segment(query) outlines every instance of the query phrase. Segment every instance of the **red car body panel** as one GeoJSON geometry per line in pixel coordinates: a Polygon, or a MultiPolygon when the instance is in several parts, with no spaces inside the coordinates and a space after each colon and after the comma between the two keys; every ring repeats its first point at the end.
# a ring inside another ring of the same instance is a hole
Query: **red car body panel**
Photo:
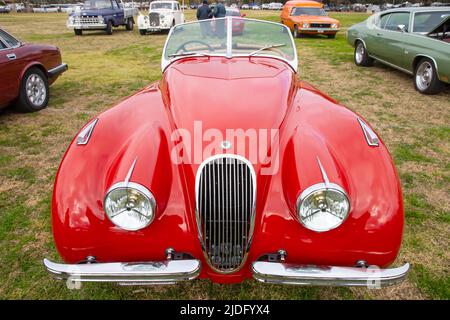
{"type": "MultiPolygon", "coordinates": [[[[31,67],[35,66],[41,69],[47,75],[47,71],[62,64],[60,50],[56,47],[48,45],[34,44],[26,43],[14,48],[8,48],[0,50],[0,107],[3,107],[18,98],[20,86],[24,73],[31,67]],[[7,57],[8,54],[16,54],[16,60],[9,60],[7,57]]],[[[48,77],[49,86],[59,77],[56,76],[48,77]]]]}
{"type": "Polygon", "coordinates": [[[248,58],[192,57],[176,61],[165,70],[162,80],[147,87],[98,116],[98,121],[87,145],[79,146],[73,141],[65,154],[57,174],[52,203],[52,218],[55,243],[62,258],[69,263],[76,263],[94,255],[99,262],[165,260],[165,250],[170,247],[179,252],[188,253],[202,262],[202,277],[221,283],[239,282],[251,276],[251,264],[263,255],[283,249],[287,252],[286,262],[303,264],[354,266],[359,259],[383,268],[395,260],[401,244],[403,217],[401,188],[391,157],[381,141],[379,147],[369,147],[354,112],[338,104],[308,84],[297,80],[296,75],[285,62],[271,58],[256,57],[248,58]],[[208,264],[203,253],[197,231],[195,207],[195,177],[199,164],[174,164],[171,160],[171,152],[176,142],[171,137],[173,131],[181,128],[194,134],[194,123],[197,119],[202,121],[203,129],[214,128],[224,132],[228,128],[279,128],[279,169],[274,175],[261,175],[263,163],[253,163],[257,179],[257,196],[253,239],[246,261],[238,271],[225,275],[215,272],[208,264]],[[303,190],[312,185],[324,181],[316,159],[319,158],[331,182],[339,184],[349,195],[351,211],[346,221],[336,229],[320,233],[309,230],[299,223],[296,213],[296,199],[303,190]],[[103,210],[103,197],[110,186],[124,179],[132,163],[137,158],[132,181],[146,186],[157,200],[156,217],[150,226],[138,231],[125,231],[112,224],[103,210]]]}

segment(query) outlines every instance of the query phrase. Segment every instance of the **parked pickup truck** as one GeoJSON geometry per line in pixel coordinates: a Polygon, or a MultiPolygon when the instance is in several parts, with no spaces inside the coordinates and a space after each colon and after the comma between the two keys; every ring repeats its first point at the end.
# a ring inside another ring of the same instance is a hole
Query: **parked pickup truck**
{"type": "Polygon", "coordinates": [[[113,27],[124,26],[130,31],[133,30],[134,22],[134,16],[138,15],[138,10],[135,8],[125,8],[121,0],[86,0],[81,10],[78,10],[70,14],[67,21],[67,27],[74,30],[75,35],[82,35],[83,30],[105,30],[107,34],[111,35],[113,31],[113,27]]]}

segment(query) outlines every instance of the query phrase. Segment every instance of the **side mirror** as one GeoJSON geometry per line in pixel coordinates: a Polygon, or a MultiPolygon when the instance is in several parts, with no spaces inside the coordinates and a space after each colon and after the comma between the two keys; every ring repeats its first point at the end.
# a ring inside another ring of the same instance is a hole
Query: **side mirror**
{"type": "Polygon", "coordinates": [[[246,17],[246,14],[244,12],[242,15],[241,13],[241,17],[246,17]]]}
{"type": "Polygon", "coordinates": [[[402,24],[401,24],[397,26],[397,31],[404,32],[406,31],[406,26],[402,24]]]}

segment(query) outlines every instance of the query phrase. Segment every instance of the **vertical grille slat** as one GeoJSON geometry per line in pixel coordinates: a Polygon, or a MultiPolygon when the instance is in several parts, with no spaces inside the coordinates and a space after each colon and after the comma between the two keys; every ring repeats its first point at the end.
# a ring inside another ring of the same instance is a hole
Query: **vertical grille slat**
{"type": "Polygon", "coordinates": [[[237,156],[225,155],[208,159],[201,165],[197,174],[197,187],[196,194],[197,218],[200,235],[206,255],[211,266],[216,270],[222,272],[233,272],[241,266],[245,258],[251,237],[251,224],[253,220],[256,189],[255,176],[252,165],[244,159],[237,156]]]}

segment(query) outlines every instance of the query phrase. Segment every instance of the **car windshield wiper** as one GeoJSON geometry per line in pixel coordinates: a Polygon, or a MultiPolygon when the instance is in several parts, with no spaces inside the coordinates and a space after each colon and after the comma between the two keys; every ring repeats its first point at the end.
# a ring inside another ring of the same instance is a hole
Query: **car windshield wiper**
{"type": "Polygon", "coordinates": [[[170,54],[168,57],[170,58],[183,56],[198,55],[205,56],[209,56],[208,54],[199,52],[190,51],[186,51],[186,52],[170,54]]]}
{"type": "Polygon", "coordinates": [[[257,50],[250,53],[249,56],[255,55],[256,54],[260,52],[268,49],[281,47],[287,45],[284,43],[280,43],[282,44],[274,44],[265,46],[257,50]]]}

